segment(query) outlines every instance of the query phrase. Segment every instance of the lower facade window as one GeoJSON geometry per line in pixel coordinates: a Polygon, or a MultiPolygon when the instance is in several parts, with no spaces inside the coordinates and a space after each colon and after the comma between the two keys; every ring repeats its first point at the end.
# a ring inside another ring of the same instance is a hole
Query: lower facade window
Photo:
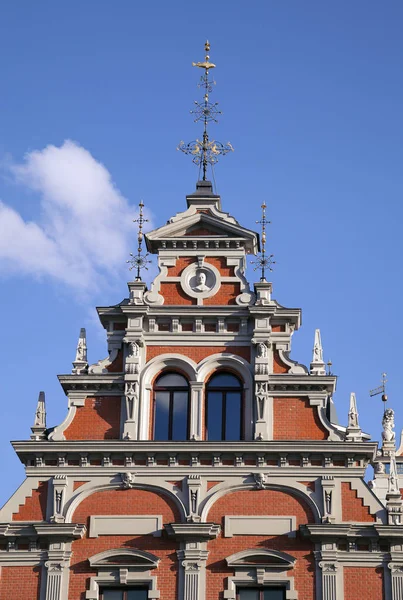
{"type": "Polygon", "coordinates": [[[265,587],[253,588],[249,587],[247,588],[239,588],[237,591],[237,600],[286,600],[285,589],[283,588],[279,588],[265,587]]]}
{"type": "Polygon", "coordinates": [[[148,600],[148,588],[142,587],[129,587],[124,589],[120,588],[108,588],[101,591],[100,596],[100,600],[148,600]]]}

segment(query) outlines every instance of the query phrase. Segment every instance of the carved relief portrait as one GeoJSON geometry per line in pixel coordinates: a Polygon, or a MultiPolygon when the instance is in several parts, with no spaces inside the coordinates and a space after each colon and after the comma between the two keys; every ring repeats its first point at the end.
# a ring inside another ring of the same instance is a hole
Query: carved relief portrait
{"type": "Polygon", "coordinates": [[[203,303],[203,299],[207,298],[215,294],[218,290],[221,284],[221,277],[219,271],[212,265],[207,262],[199,261],[199,265],[196,261],[187,267],[181,274],[181,286],[185,293],[190,296],[197,299],[198,304],[203,303]]]}

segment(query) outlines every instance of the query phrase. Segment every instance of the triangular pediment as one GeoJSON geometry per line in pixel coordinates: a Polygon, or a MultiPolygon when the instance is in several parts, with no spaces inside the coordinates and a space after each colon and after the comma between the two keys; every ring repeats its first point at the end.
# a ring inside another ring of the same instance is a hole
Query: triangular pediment
{"type": "Polygon", "coordinates": [[[182,239],[187,240],[200,237],[213,239],[222,238],[230,238],[244,241],[245,248],[252,253],[256,253],[258,246],[258,235],[254,232],[243,227],[233,218],[224,213],[217,212],[218,214],[207,212],[200,212],[191,207],[186,211],[175,216],[165,225],[146,234],[145,236],[148,250],[152,252],[156,251],[161,241],[182,239]]]}

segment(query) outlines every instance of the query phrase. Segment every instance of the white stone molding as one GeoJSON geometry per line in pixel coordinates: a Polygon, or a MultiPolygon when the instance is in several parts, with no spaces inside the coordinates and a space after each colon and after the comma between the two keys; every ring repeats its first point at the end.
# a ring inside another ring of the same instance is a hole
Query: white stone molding
{"type": "Polygon", "coordinates": [[[390,571],[391,583],[391,590],[392,594],[391,596],[391,600],[403,600],[403,562],[399,563],[392,562],[387,565],[390,571]]]}
{"type": "MultiPolygon", "coordinates": [[[[75,511],[82,501],[95,493],[115,489],[121,486],[121,477],[113,476],[106,481],[105,478],[97,477],[99,478],[92,477],[92,480],[86,484],[78,488],[66,504],[66,522],[71,523],[75,511]]],[[[178,510],[182,522],[186,522],[186,508],[180,497],[172,491],[172,486],[163,479],[159,478],[155,485],[150,482],[150,477],[144,474],[144,477],[136,476],[136,481],[134,489],[146,490],[155,493],[164,495],[174,503],[178,510]]]]}
{"type": "MultiPolygon", "coordinates": [[[[312,511],[316,523],[321,523],[321,511],[314,497],[308,495],[305,486],[297,482],[294,478],[284,477],[280,482],[278,476],[273,476],[272,480],[270,476],[266,475],[265,485],[265,489],[270,489],[288,494],[306,504],[312,511]]],[[[247,489],[256,489],[256,483],[253,476],[249,476],[245,481],[245,477],[232,477],[230,481],[227,480],[213,487],[202,503],[201,518],[201,522],[207,522],[210,510],[217,500],[229,494],[247,489]]]]}
{"type": "Polygon", "coordinates": [[[20,505],[24,505],[26,498],[31,497],[34,490],[38,489],[39,483],[44,481],[48,481],[48,477],[39,478],[30,476],[26,478],[19,487],[3,506],[0,510],[0,523],[8,523],[12,521],[13,517],[13,513],[18,513],[20,505]]]}
{"type": "Polygon", "coordinates": [[[100,587],[110,587],[118,585],[124,586],[125,585],[142,584],[149,587],[148,594],[148,599],[157,599],[161,596],[157,586],[157,577],[150,574],[151,569],[157,568],[160,559],[152,554],[144,551],[128,549],[111,549],[93,556],[89,558],[89,562],[92,569],[97,571],[98,575],[90,578],[90,584],[85,596],[86,600],[99,600],[99,591],[100,587]]]}
{"type": "Polygon", "coordinates": [[[271,296],[272,288],[272,284],[269,282],[257,282],[254,286],[256,299],[255,306],[267,306],[272,304],[271,296]]]}
{"type": "Polygon", "coordinates": [[[226,558],[227,566],[234,569],[234,576],[227,577],[227,588],[223,594],[224,599],[229,600],[236,600],[237,588],[260,585],[271,585],[285,588],[286,592],[286,600],[298,600],[298,593],[295,589],[294,584],[294,577],[288,575],[287,572],[294,568],[297,559],[286,553],[268,549],[252,549],[239,552],[226,558]]]}
{"type": "Polygon", "coordinates": [[[188,493],[188,508],[187,521],[194,522],[200,522],[199,507],[201,501],[202,485],[202,479],[200,475],[195,474],[187,475],[186,482],[188,493]]]}
{"type": "Polygon", "coordinates": [[[66,570],[68,567],[68,562],[57,560],[49,560],[44,563],[47,570],[46,581],[46,593],[45,600],[67,600],[67,596],[63,592],[63,579],[67,576],[66,570]]]}
{"type": "Polygon", "coordinates": [[[386,523],[387,519],[385,506],[383,505],[381,501],[368,486],[364,480],[360,478],[357,477],[347,480],[343,478],[341,481],[346,481],[351,484],[351,488],[357,492],[357,497],[363,500],[364,506],[368,507],[371,514],[375,515],[377,522],[386,523]]]}
{"type": "Polygon", "coordinates": [[[306,366],[295,361],[289,357],[289,344],[281,344],[277,343],[275,347],[278,352],[279,358],[285,365],[289,367],[289,374],[303,375],[307,375],[308,373],[306,366]]]}
{"type": "Polygon", "coordinates": [[[388,515],[388,525],[401,525],[403,521],[403,504],[399,486],[399,481],[397,473],[397,468],[395,455],[394,454],[390,456],[390,469],[388,477],[388,489],[386,495],[386,507],[388,515]]]}
{"type": "Polygon", "coordinates": [[[168,267],[175,266],[176,264],[177,256],[166,256],[158,255],[158,261],[159,273],[156,277],[151,284],[150,291],[147,291],[144,295],[144,300],[146,304],[153,306],[161,306],[164,302],[164,297],[160,294],[161,282],[168,279],[168,267]]]}
{"type": "Polygon", "coordinates": [[[139,415],[139,425],[138,440],[149,440],[151,410],[152,402],[152,384],[156,376],[163,371],[169,369],[182,371],[187,377],[189,382],[197,380],[196,373],[196,363],[192,360],[183,355],[177,354],[164,354],[154,358],[145,365],[140,375],[140,392],[139,415]]]}
{"type": "Polygon", "coordinates": [[[323,358],[323,349],[321,339],[320,329],[316,329],[315,332],[314,341],[313,354],[312,361],[310,365],[310,375],[326,375],[326,367],[323,358]]]}
{"type": "Polygon", "coordinates": [[[295,516],[267,516],[249,515],[247,516],[239,515],[224,516],[224,537],[232,537],[237,535],[241,535],[245,536],[250,535],[266,535],[270,536],[285,535],[292,537],[296,537],[296,520],[295,516]]]}
{"type": "Polygon", "coordinates": [[[204,261],[204,256],[197,256],[197,262],[192,263],[184,269],[180,277],[180,283],[183,290],[189,297],[197,299],[197,305],[203,305],[203,300],[213,296],[217,293],[221,286],[222,277],[218,269],[210,263],[204,261]],[[199,274],[203,274],[205,282],[200,286],[197,281],[199,274]]]}
{"type": "Polygon", "coordinates": [[[190,389],[190,420],[189,435],[191,440],[202,440],[204,428],[203,419],[203,397],[204,383],[196,381],[189,381],[190,389]]]}
{"type": "Polygon", "coordinates": [[[382,434],[382,454],[385,456],[393,456],[396,452],[394,426],[395,428],[394,415],[394,410],[389,408],[385,410],[382,421],[382,425],[383,429],[382,434]]]}
{"type": "Polygon", "coordinates": [[[323,560],[318,563],[322,573],[322,600],[342,600],[344,593],[343,587],[340,583],[340,578],[337,576],[338,572],[342,573],[342,568],[340,570],[336,561],[331,562],[323,560]]]}
{"type": "Polygon", "coordinates": [[[66,475],[58,474],[53,477],[52,483],[53,493],[53,498],[52,515],[50,519],[51,522],[59,523],[63,523],[65,520],[64,512],[64,508],[67,498],[67,493],[68,479],[66,475]]]}
{"type": "Polygon", "coordinates": [[[122,535],[152,535],[160,538],[163,525],[162,515],[135,515],[94,515],[90,516],[89,538],[94,538],[105,535],[111,535],[115,536],[122,535]]]}
{"type": "Polygon", "coordinates": [[[109,354],[106,358],[101,360],[96,363],[89,366],[88,371],[89,374],[108,374],[107,367],[112,364],[117,357],[120,347],[114,347],[110,349],[109,354]]]}
{"type": "Polygon", "coordinates": [[[250,286],[245,276],[246,264],[246,258],[243,254],[241,257],[227,257],[227,266],[233,266],[235,276],[239,279],[240,283],[240,293],[236,299],[236,303],[241,306],[249,306],[253,305],[256,301],[256,295],[250,290],[250,286]]]}
{"type": "Polygon", "coordinates": [[[179,593],[178,598],[185,600],[204,600],[206,589],[206,561],[209,553],[205,549],[206,543],[197,543],[191,544],[186,544],[186,546],[197,546],[195,547],[188,547],[178,550],[177,554],[179,562],[179,593]]]}

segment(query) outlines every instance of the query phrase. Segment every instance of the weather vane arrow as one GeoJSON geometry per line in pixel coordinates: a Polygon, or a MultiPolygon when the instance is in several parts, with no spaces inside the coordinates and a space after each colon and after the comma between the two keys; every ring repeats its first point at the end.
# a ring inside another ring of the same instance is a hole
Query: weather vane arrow
{"type": "Polygon", "coordinates": [[[141,282],[141,270],[143,269],[148,270],[148,266],[146,266],[152,262],[148,258],[149,254],[147,253],[143,255],[142,253],[143,231],[143,225],[149,220],[144,218],[143,211],[144,205],[143,201],[140,201],[139,206],[139,214],[138,218],[133,220],[133,222],[138,224],[138,244],[137,255],[130,253],[131,259],[127,260],[126,262],[131,265],[128,270],[136,269],[136,280],[141,282]]]}

